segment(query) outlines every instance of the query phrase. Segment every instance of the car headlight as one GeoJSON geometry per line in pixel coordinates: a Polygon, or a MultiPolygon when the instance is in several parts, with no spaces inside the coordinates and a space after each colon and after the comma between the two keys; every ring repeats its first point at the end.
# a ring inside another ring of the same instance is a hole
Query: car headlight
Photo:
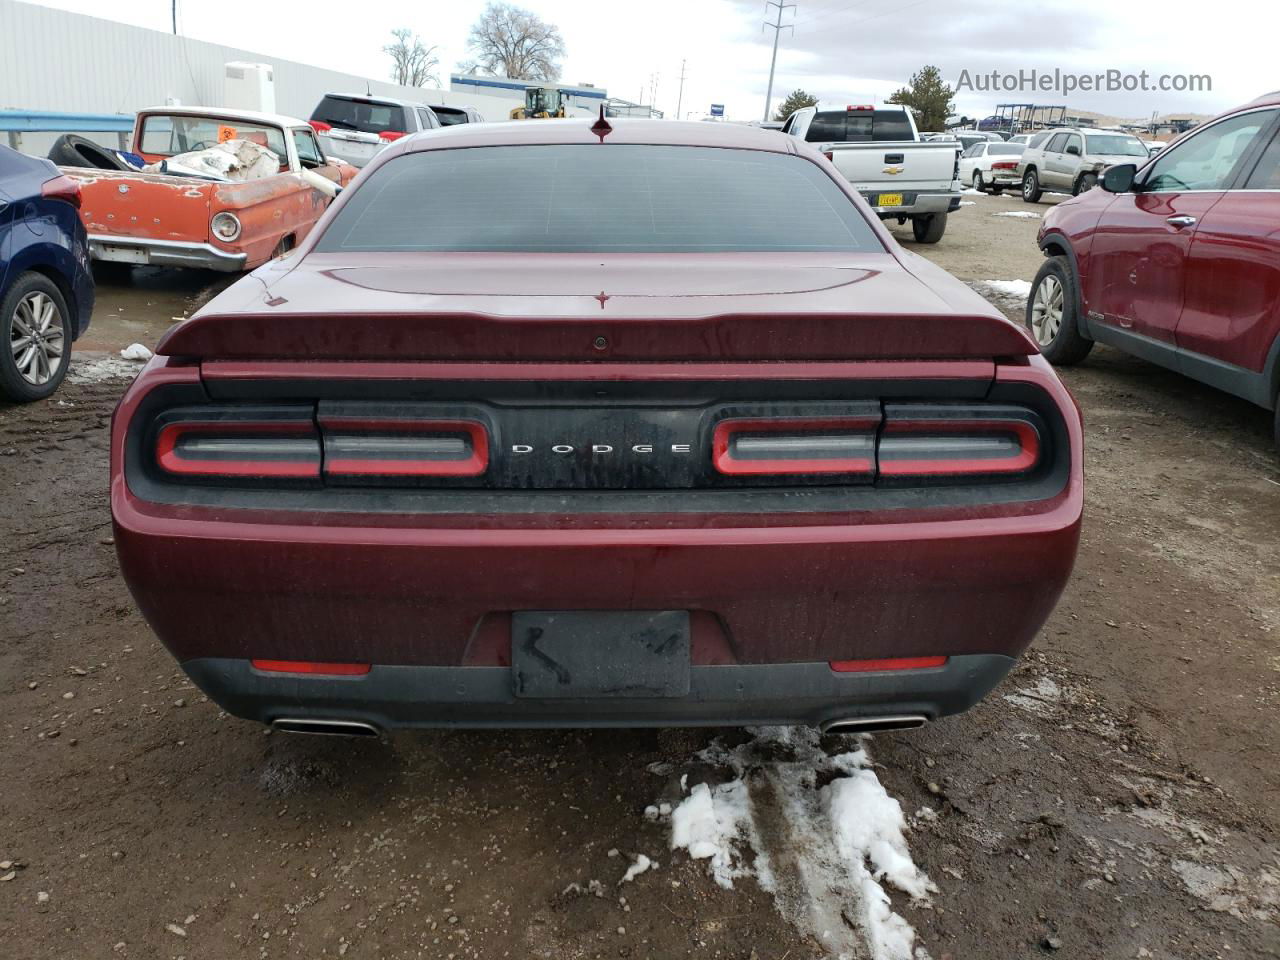
{"type": "Polygon", "coordinates": [[[211,221],[211,229],[215,237],[225,242],[232,242],[240,236],[242,227],[238,218],[234,213],[223,211],[214,215],[211,221]]]}

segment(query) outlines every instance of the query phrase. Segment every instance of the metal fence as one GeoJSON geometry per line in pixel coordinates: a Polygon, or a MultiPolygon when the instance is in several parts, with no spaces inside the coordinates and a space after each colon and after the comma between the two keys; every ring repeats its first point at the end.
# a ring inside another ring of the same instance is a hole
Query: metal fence
{"type": "Polygon", "coordinates": [[[23,150],[23,133],[67,133],[92,134],[115,133],[120,149],[127,149],[129,136],[135,121],[133,115],[106,114],[88,114],[44,111],[0,110],[0,132],[6,132],[8,145],[15,150],[23,150]]]}

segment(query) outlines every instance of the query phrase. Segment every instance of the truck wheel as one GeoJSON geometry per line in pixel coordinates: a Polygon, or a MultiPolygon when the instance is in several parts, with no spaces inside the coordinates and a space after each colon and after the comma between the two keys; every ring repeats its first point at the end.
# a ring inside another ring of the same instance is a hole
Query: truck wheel
{"type": "Polygon", "coordinates": [[[30,402],[48,397],[58,388],[66,373],[70,352],[69,315],[65,300],[55,284],[42,274],[30,271],[20,275],[7,294],[0,301],[0,334],[3,338],[3,347],[0,351],[0,395],[15,402],[30,402]]]}
{"type": "Polygon", "coordinates": [[[1079,333],[1079,308],[1077,303],[1071,265],[1065,256],[1047,258],[1035,277],[1027,304],[1025,322],[1043,355],[1054,365],[1064,366],[1078,363],[1087,356],[1094,342],[1079,333]]]}
{"type": "Polygon", "coordinates": [[[972,185],[973,189],[982,192],[985,190],[985,183],[981,171],[975,170],[972,177],[972,185]]]}
{"type": "Polygon", "coordinates": [[[917,242],[930,244],[937,243],[942,237],[945,231],[947,219],[947,213],[938,213],[929,215],[913,217],[912,222],[913,235],[917,242]]]}
{"type": "Polygon", "coordinates": [[[1032,203],[1037,203],[1043,194],[1038,180],[1038,176],[1035,170],[1031,169],[1024,174],[1022,185],[1022,195],[1025,202],[1032,203]]]}
{"type": "Polygon", "coordinates": [[[1077,196],[1086,192],[1092,189],[1097,185],[1098,179],[1095,174],[1089,173],[1081,176],[1077,181],[1074,193],[1077,196]]]}

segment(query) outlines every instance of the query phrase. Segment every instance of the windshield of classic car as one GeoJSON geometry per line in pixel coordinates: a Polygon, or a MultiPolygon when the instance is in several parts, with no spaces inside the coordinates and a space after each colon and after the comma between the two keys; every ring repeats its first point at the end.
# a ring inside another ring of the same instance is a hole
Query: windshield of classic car
{"type": "Polygon", "coordinates": [[[141,153],[159,156],[171,156],[215,146],[219,142],[234,139],[248,140],[265,147],[275,153],[284,165],[288,156],[283,132],[280,128],[215,117],[167,115],[149,115],[143,119],[139,145],[141,153]]]}

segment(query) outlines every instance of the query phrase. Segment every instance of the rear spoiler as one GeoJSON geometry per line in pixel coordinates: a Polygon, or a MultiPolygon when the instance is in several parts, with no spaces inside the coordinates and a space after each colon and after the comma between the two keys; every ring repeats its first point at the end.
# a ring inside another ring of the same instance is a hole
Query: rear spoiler
{"type": "Polygon", "coordinates": [[[877,315],[859,314],[723,315],[700,318],[530,318],[451,313],[316,314],[302,313],[199,314],[169,330],[155,349],[159,355],[195,360],[474,361],[779,361],[893,359],[925,360],[984,359],[1037,354],[1036,344],[1022,328],[1005,319],[983,315],[877,315]]]}

